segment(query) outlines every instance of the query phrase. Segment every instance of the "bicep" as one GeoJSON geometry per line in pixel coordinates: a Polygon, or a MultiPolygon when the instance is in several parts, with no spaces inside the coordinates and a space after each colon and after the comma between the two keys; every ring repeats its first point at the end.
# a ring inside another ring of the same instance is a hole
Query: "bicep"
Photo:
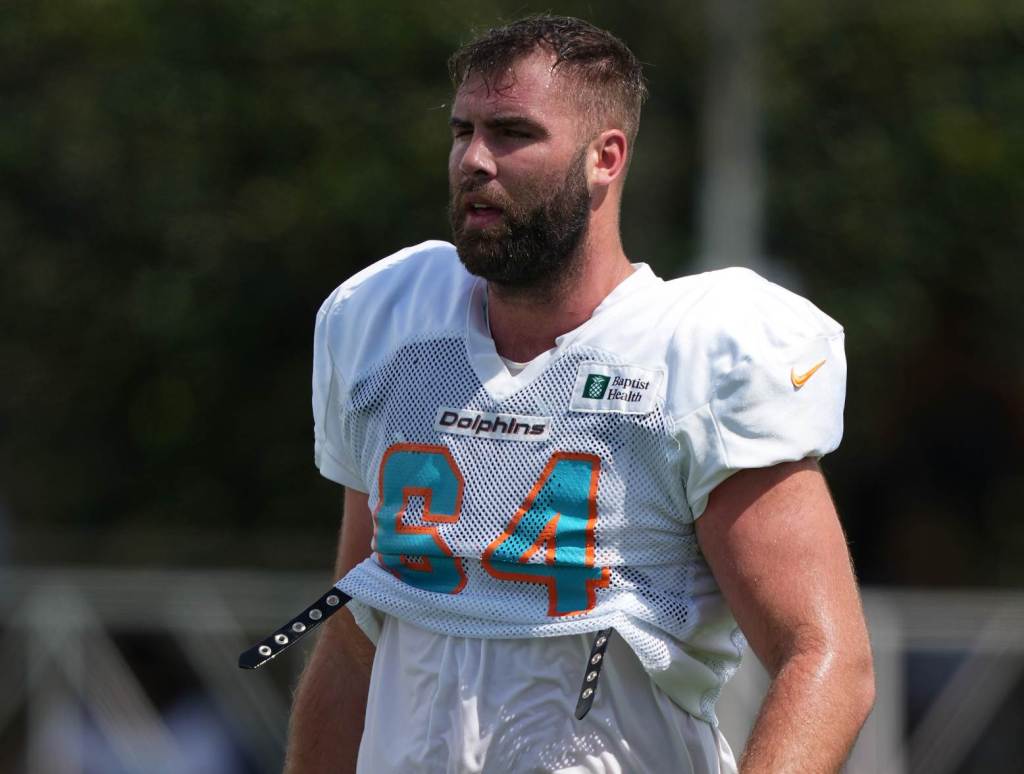
{"type": "Polygon", "coordinates": [[[741,470],[712,491],[707,509],[697,522],[696,530],[701,549],[737,621],[756,655],[772,674],[791,656],[805,650],[833,651],[841,647],[867,648],[867,634],[845,538],[821,470],[814,460],[805,460],[762,469],[741,470]]]}
{"type": "Polygon", "coordinates": [[[343,511],[335,571],[335,577],[340,578],[370,555],[372,551],[373,525],[372,517],[368,503],[368,494],[345,486],[343,501],[343,511]]]}

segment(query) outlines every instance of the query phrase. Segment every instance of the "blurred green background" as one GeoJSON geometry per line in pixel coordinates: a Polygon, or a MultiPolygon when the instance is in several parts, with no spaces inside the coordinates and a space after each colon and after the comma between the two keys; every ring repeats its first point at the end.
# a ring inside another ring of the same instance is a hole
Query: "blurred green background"
{"type": "MultiPolygon", "coordinates": [[[[321,299],[353,271],[405,245],[446,237],[447,55],[474,30],[551,5],[528,2],[233,2],[5,2],[0,24],[0,492],[8,562],[330,568],[340,493],[313,469],[309,385],[313,317],[321,299]]],[[[877,2],[779,0],[765,5],[760,65],[767,260],[847,329],[850,374],[846,440],[826,462],[862,578],[872,583],[1010,586],[1024,582],[1024,469],[1024,366],[1021,249],[1024,244],[1024,8],[1020,2],[877,2]]],[[[647,65],[651,93],[625,198],[626,251],[669,277],[695,270],[708,38],[703,5],[564,2],[553,10],[584,16],[622,36],[647,65]]]]}
{"type": "MultiPolygon", "coordinates": [[[[880,699],[849,770],[926,772],[1002,772],[1021,760],[1024,671],[1024,518],[1024,3],[992,0],[706,0],[702,3],[368,2],[197,0],[5,2],[0,9],[0,605],[0,660],[9,689],[0,695],[0,769],[49,774],[64,745],[93,749],[91,769],[71,760],[60,772],[154,774],[149,736],[131,731],[133,718],[188,738],[230,748],[205,770],[193,762],[159,771],[273,772],[280,769],[289,686],[302,662],[299,648],[256,676],[234,670],[234,653],[320,589],[333,563],[341,493],[313,468],[310,378],[313,319],[322,298],[353,272],[403,246],[447,235],[448,54],[477,30],[539,10],[583,16],[623,37],[646,65],[651,89],[625,199],[623,225],[627,253],[669,277],[706,268],[708,192],[716,143],[734,130],[753,138],[754,156],[733,161],[761,186],[757,253],[746,256],[846,325],[850,373],[844,444],[825,461],[873,617],[880,699]],[[729,67],[741,60],[725,33],[752,29],[755,46],[745,72],[755,85],[748,126],[707,119],[736,94],[729,67]],[[110,747],[91,741],[100,708],[117,705],[105,733],[123,747],[120,764],[95,763],[110,747]],[[175,725],[175,712],[193,718],[188,734],[175,725]],[[106,689],[134,699],[112,704],[106,689]]],[[[721,704],[741,715],[757,710],[734,699],[721,704]]]]}

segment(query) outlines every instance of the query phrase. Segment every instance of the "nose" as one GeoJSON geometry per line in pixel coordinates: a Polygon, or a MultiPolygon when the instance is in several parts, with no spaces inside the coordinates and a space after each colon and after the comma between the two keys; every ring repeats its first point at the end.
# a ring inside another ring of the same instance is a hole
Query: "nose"
{"type": "Polygon", "coordinates": [[[465,177],[474,177],[485,176],[489,178],[496,176],[496,163],[493,154],[481,134],[477,131],[466,146],[458,164],[458,168],[465,177]]]}

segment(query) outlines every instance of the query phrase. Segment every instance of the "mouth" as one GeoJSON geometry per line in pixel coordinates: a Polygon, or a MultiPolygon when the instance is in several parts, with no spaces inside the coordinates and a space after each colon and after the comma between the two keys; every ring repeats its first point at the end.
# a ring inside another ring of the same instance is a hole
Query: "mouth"
{"type": "Polygon", "coordinates": [[[484,228],[500,221],[503,216],[503,209],[484,202],[470,202],[465,205],[463,209],[464,215],[464,223],[466,227],[475,228],[484,228]]]}

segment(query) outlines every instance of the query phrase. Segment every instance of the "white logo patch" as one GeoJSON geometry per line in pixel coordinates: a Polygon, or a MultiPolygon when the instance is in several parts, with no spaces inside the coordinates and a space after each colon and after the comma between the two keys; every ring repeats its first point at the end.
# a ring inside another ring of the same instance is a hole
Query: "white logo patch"
{"type": "Polygon", "coordinates": [[[640,367],[587,361],[580,364],[570,403],[570,411],[645,414],[654,409],[663,372],[640,367]]]}
{"type": "Polygon", "coordinates": [[[551,417],[543,417],[482,412],[465,409],[454,409],[440,406],[436,414],[434,429],[439,432],[477,437],[503,440],[535,442],[548,440],[550,434],[551,417]]]}

